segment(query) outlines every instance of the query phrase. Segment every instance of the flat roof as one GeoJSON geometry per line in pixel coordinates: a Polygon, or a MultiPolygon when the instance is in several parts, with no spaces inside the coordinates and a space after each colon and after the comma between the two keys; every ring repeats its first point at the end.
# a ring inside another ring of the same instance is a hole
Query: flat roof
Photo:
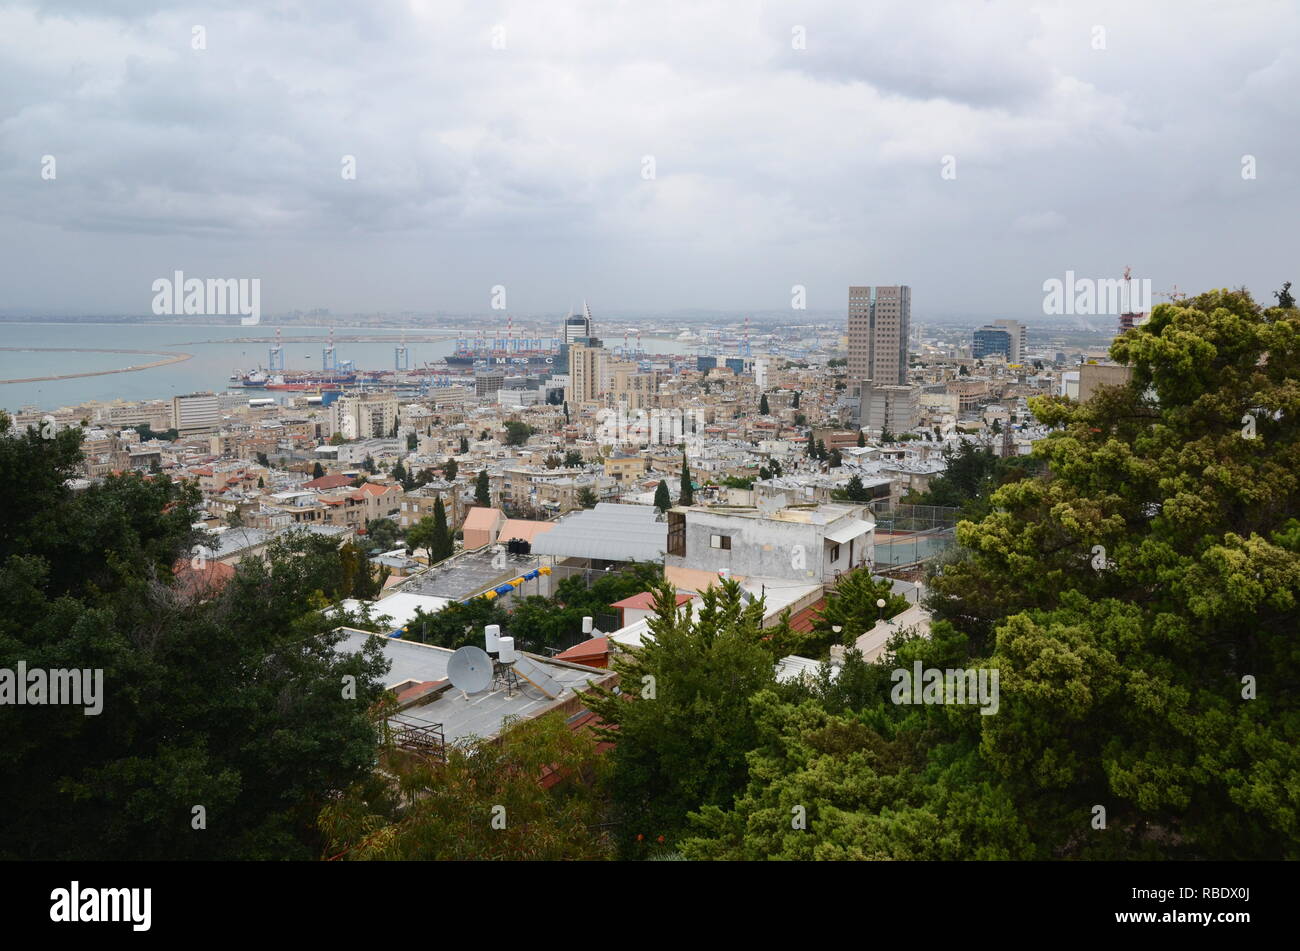
{"type": "Polygon", "coordinates": [[[460,554],[411,577],[402,586],[404,591],[411,594],[426,595],[460,601],[473,597],[503,581],[518,577],[540,566],[540,560],[532,555],[519,555],[493,550],[495,546],[489,546],[460,554]]]}
{"type": "MultiPolygon", "coordinates": [[[[524,681],[509,697],[504,689],[496,688],[466,696],[454,687],[441,691],[432,702],[406,708],[393,718],[417,725],[441,724],[445,741],[449,743],[474,737],[491,737],[500,732],[507,717],[529,717],[538,715],[557,701],[524,681]]],[[[391,686],[408,681],[426,682],[447,680],[447,664],[454,651],[344,627],[343,637],[334,648],[340,654],[356,654],[372,638],[378,641],[391,665],[383,684],[391,686]]],[[[601,681],[609,672],[574,664],[558,663],[551,659],[524,652],[519,653],[544,666],[548,675],[565,689],[558,700],[566,700],[590,681],[601,681]]]]}
{"type": "Polygon", "coordinates": [[[659,520],[655,507],[601,502],[592,509],[574,513],[557,522],[552,530],[536,537],[532,544],[532,553],[564,557],[574,557],[627,562],[631,561],[660,562],[667,549],[667,523],[659,520]]]}

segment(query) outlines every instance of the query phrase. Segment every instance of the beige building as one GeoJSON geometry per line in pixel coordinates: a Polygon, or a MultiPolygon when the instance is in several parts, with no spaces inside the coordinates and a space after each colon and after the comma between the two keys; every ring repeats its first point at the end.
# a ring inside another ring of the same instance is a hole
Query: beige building
{"type": "Polygon", "coordinates": [[[220,404],[218,397],[211,393],[196,393],[172,398],[172,427],[176,429],[181,437],[214,432],[220,428],[221,421],[220,404]]]}
{"type": "Polygon", "coordinates": [[[1128,383],[1132,374],[1131,368],[1126,366],[1085,363],[1079,366],[1078,375],[1078,398],[1080,402],[1085,402],[1095,395],[1101,386],[1121,386],[1128,383]]]}
{"type": "Polygon", "coordinates": [[[907,432],[916,426],[919,418],[918,388],[904,385],[884,385],[864,384],[860,414],[862,428],[878,431],[886,430],[895,434],[907,432]]]}
{"type": "Polygon", "coordinates": [[[604,463],[604,470],[606,475],[617,480],[620,484],[627,485],[645,476],[648,469],[648,462],[645,457],[638,455],[616,455],[605,458],[604,463]]]}
{"type": "Polygon", "coordinates": [[[905,385],[908,381],[908,351],[910,332],[911,300],[909,285],[896,286],[850,286],[849,291],[848,316],[848,350],[847,367],[850,386],[860,386],[868,380],[880,385],[905,385]]]}
{"type": "Polygon", "coordinates": [[[566,396],[570,404],[596,401],[603,393],[603,382],[607,369],[608,352],[601,347],[592,347],[579,343],[572,343],[569,348],[569,371],[570,381],[566,396]]]}
{"type": "Polygon", "coordinates": [[[638,364],[630,362],[620,362],[612,364],[612,388],[615,401],[631,411],[654,407],[657,402],[657,396],[660,379],[657,371],[640,372],[638,364]]]}
{"type": "Polygon", "coordinates": [[[349,440],[361,439],[386,438],[391,434],[398,419],[399,405],[395,395],[380,393],[360,393],[341,397],[332,405],[334,431],[349,440]]]}

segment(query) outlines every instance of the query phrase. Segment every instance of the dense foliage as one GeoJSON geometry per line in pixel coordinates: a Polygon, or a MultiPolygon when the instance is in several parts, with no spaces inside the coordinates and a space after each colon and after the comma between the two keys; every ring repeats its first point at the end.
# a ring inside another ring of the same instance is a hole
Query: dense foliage
{"type": "Polygon", "coordinates": [[[305,858],[316,853],[315,817],[325,799],[364,776],[373,759],[375,732],[366,708],[379,696],[383,662],[375,650],[353,655],[336,654],[321,609],[349,580],[337,546],[321,549],[314,536],[288,538],[272,545],[265,559],[245,558],[223,589],[195,592],[177,583],[173,568],[201,540],[193,528],[198,491],[162,478],[110,477],[77,494],[65,486],[79,457],[79,431],[65,431],[44,440],[33,430],[16,434],[0,413],[0,478],[24,487],[25,504],[0,508],[0,669],[102,669],[102,710],[95,716],[74,705],[0,705],[0,857],[70,859],[305,858]],[[344,677],[355,677],[355,691],[345,696],[344,677]]]}
{"type": "MultiPolygon", "coordinates": [[[[1297,708],[1300,535],[1300,313],[1279,308],[1262,311],[1244,291],[1218,291],[1155,308],[1150,321],[1116,340],[1111,355],[1133,368],[1130,384],[1103,390],[1086,404],[1046,397],[1032,403],[1036,417],[1056,429],[1033,450],[1045,471],[992,490],[987,516],[958,524],[959,551],[930,578],[936,617],[931,639],[897,637],[883,665],[847,665],[840,680],[762,690],[750,702],[758,739],[747,759],[750,782],[734,803],[708,804],[696,812],[697,834],[682,843],[683,853],[696,858],[1300,858],[1300,712],[1297,708]],[[894,704],[888,672],[917,662],[936,668],[993,668],[1000,672],[1000,706],[993,716],[970,704],[894,704]]],[[[988,483],[975,458],[968,488],[988,483]]]]}

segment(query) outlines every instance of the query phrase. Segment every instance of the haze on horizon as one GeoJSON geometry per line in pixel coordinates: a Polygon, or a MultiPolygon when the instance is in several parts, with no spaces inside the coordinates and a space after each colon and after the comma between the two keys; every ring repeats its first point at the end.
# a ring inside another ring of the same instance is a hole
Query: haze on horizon
{"type": "Polygon", "coordinates": [[[0,13],[0,314],[148,314],[156,277],[260,277],[263,310],[488,312],[493,285],[504,285],[512,313],[562,312],[588,298],[597,314],[789,309],[792,284],[806,286],[808,314],[844,311],[848,284],[911,284],[917,321],[953,315],[1040,315],[1044,280],[1065,276],[1118,277],[1126,263],[1159,292],[1247,284],[1259,300],[1300,273],[1285,229],[1299,211],[1300,8],[1284,2],[1020,3],[672,2],[298,2],[115,0],[12,0],[0,13]],[[356,180],[342,177],[343,156],[355,156],[356,180]],[[44,156],[56,159],[56,178],[42,178],[44,156]],[[945,155],[955,159],[956,178],[941,177],[945,155]],[[206,49],[192,49],[195,25],[203,27],[206,49]],[[1253,158],[1255,178],[1242,178],[1244,156],[1253,158]]]}

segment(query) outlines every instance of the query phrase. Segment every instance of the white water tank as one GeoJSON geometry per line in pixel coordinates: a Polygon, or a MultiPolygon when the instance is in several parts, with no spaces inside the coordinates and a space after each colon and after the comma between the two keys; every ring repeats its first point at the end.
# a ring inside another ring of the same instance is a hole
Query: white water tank
{"type": "Polygon", "coordinates": [[[512,636],[499,637],[499,660],[503,663],[514,663],[518,657],[514,647],[514,640],[512,636]]]}
{"type": "Polygon", "coordinates": [[[486,652],[490,653],[497,653],[500,649],[500,629],[499,625],[486,625],[485,632],[486,652]]]}
{"type": "Polygon", "coordinates": [[[594,622],[592,617],[587,616],[582,619],[582,630],[584,634],[590,635],[593,630],[594,622]]]}

